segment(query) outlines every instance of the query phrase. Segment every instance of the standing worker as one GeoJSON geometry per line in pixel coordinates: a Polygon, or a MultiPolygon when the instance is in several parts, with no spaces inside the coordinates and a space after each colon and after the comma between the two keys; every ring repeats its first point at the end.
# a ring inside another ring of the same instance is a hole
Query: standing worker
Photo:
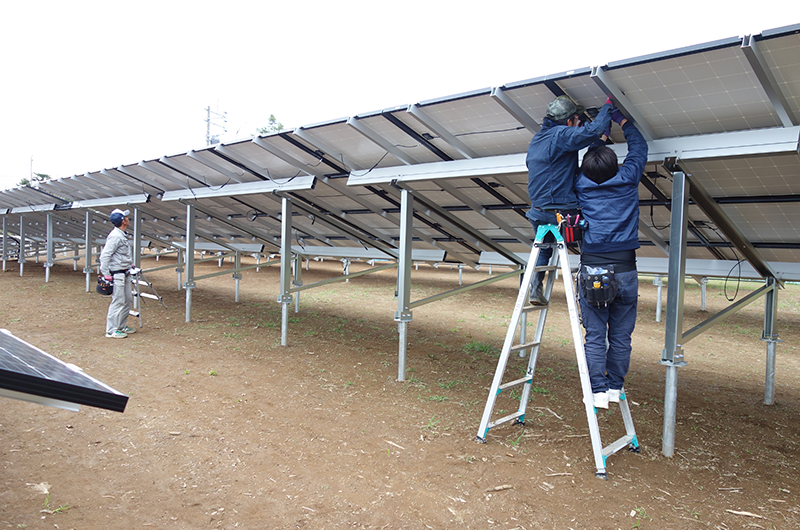
{"type": "MultiPolygon", "coordinates": [[[[600,138],[610,127],[611,102],[607,101],[592,122],[582,126],[582,116],[585,109],[567,95],[558,97],[549,104],[540,131],[535,134],[529,145],[526,160],[529,181],[528,186],[531,208],[526,214],[535,232],[541,224],[558,224],[556,213],[575,215],[579,209],[575,189],[575,181],[579,172],[578,161],[578,151],[591,145],[600,138]]],[[[532,281],[531,302],[536,305],[547,305],[542,286],[545,272],[536,272],[532,281]]],[[[552,247],[540,248],[535,267],[547,265],[552,255],[552,247]]]]}
{"type": "Polygon", "coordinates": [[[109,233],[100,256],[100,273],[107,280],[113,283],[113,292],[107,315],[105,338],[126,338],[128,334],[135,333],[137,329],[127,326],[127,321],[132,304],[132,290],[131,279],[128,272],[133,266],[132,251],[126,232],[129,225],[129,210],[123,211],[115,208],[111,213],[109,218],[114,227],[109,233]]]}
{"type": "Polygon", "coordinates": [[[639,200],[638,189],[647,160],[648,146],[640,131],[616,109],[611,118],[622,127],[628,146],[628,153],[621,168],[613,150],[605,145],[590,148],[584,157],[576,188],[583,217],[588,223],[581,245],[581,264],[579,276],[580,305],[585,335],[585,352],[595,407],[607,409],[609,402],[618,402],[629,367],[631,352],[631,337],[636,322],[638,293],[638,275],[636,263],[636,249],[640,246],[638,237],[639,217],[639,200]]]}

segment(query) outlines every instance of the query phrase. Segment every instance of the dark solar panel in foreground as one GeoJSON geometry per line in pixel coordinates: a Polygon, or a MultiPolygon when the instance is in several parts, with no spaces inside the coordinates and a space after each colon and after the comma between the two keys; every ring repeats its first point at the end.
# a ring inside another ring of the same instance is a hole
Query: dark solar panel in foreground
{"type": "Polygon", "coordinates": [[[62,361],[16,337],[7,330],[0,328],[0,388],[32,396],[36,396],[116,411],[123,412],[129,397],[82,372],[79,368],[62,361]]]}

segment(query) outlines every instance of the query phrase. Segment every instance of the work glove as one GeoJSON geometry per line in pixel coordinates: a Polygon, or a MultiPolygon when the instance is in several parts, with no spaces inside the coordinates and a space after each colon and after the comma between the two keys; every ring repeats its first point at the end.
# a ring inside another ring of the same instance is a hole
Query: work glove
{"type": "Polygon", "coordinates": [[[622,114],[621,110],[614,108],[611,114],[611,119],[616,123],[620,125],[622,121],[626,119],[626,117],[622,114]]]}
{"type": "Polygon", "coordinates": [[[105,280],[110,281],[108,282],[113,282],[113,276],[109,275],[104,275],[106,276],[103,276],[105,280]]]}

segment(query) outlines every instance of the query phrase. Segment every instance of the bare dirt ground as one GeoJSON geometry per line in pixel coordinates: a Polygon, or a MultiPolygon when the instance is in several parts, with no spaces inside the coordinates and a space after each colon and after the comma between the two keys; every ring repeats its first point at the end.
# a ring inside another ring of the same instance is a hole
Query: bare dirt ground
{"type": "MultiPolygon", "coordinates": [[[[504,425],[490,431],[486,445],[474,441],[516,292],[515,278],[416,309],[409,333],[408,381],[397,382],[397,330],[393,320],[395,271],[384,271],[302,293],[301,313],[290,313],[290,347],[280,347],[280,306],[276,302],[279,267],[245,271],[237,304],[230,273],[199,282],[193,297],[193,322],[185,323],[185,299],[172,269],[147,274],[167,301],[167,310],[148,300],[144,307],[144,327],[124,341],[103,338],[107,298],[85,290],[85,277],[64,261],[56,265],[47,284],[42,266],[29,262],[21,279],[15,261],[0,276],[0,326],[131,396],[124,414],[84,406],[76,413],[0,397],[0,528],[56,529],[290,529],[294,528],[427,529],[779,529],[800,527],[798,456],[800,287],[791,284],[780,295],[776,405],[763,405],[766,343],[760,341],[764,302],[756,303],[685,345],[688,367],[680,368],[675,455],[669,459],[661,454],[665,368],[659,364],[664,325],[655,321],[656,290],[649,277],[640,278],[641,300],[631,370],[626,386],[642,451],[638,454],[622,451],[608,458],[609,481],[596,478],[563,292],[555,293],[525,426],[504,425]]],[[[727,305],[721,281],[708,285],[708,313],[700,312],[700,288],[689,280],[686,295],[686,330],[727,305]]],[[[415,299],[455,287],[457,270],[423,266],[412,274],[415,299]]],[[[619,410],[613,406],[599,418],[605,442],[623,434],[619,410]]],[[[313,262],[303,276],[305,284],[341,273],[340,262],[313,262]]],[[[488,277],[484,271],[464,271],[465,284],[488,277]]],[[[216,261],[197,266],[197,275],[218,270],[216,261]]],[[[501,397],[497,409],[516,410],[514,402],[501,397]]],[[[759,285],[751,283],[740,285],[739,298],[759,285]]],[[[353,263],[352,273],[367,266],[353,263]]]]}

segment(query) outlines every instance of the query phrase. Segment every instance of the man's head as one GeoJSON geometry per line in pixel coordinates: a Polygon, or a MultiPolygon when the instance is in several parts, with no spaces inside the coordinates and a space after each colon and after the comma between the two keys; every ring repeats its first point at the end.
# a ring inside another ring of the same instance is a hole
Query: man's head
{"type": "Polygon", "coordinates": [[[561,125],[577,126],[579,121],[579,116],[585,111],[584,107],[579,105],[569,96],[564,95],[558,97],[548,104],[546,115],[547,118],[561,125]]]}
{"type": "Polygon", "coordinates": [[[619,170],[617,157],[613,150],[605,145],[590,148],[584,156],[581,168],[582,173],[588,178],[597,184],[601,184],[615,176],[619,170]]]}
{"type": "Polygon", "coordinates": [[[112,224],[116,227],[122,228],[123,224],[127,225],[129,210],[123,211],[119,209],[114,209],[111,213],[109,218],[112,224]]]}

